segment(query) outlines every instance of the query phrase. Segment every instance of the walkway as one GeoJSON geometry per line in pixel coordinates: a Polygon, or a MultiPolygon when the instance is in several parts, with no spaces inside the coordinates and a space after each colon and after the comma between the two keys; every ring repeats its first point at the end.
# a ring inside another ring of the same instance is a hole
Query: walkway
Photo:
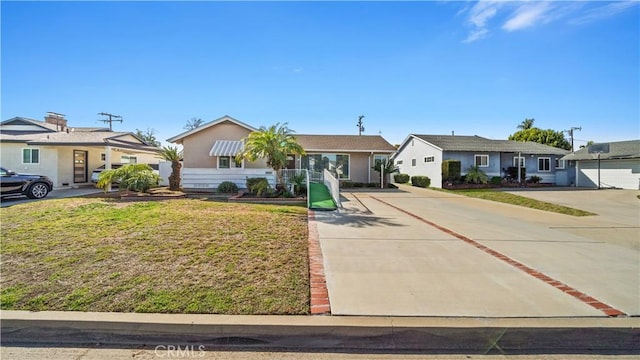
{"type": "MultiPolygon", "coordinates": [[[[544,212],[417,188],[403,187],[401,192],[367,193],[344,193],[343,209],[332,213],[316,212],[316,218],[323,254],[332,315],[456,316],[487,317],[530,317],[640,315],[640,259],[638,250],[574,234],[555,227],[575,224],[575,217],[544,212]]],[[[602,225],[603,219],[595,219],[602,225]]]]}

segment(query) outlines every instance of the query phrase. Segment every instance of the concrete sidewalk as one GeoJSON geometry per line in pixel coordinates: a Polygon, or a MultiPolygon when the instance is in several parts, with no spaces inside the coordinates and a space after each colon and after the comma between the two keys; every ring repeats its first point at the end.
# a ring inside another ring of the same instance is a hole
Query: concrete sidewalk
{"type": "Polygon", "coordinates": [[[337,213],[323,213],[316,216],[325,265],[327,284],[333,314],[354,315],[516,317],[607,316],[606,312],[578,297],[589,297],[629,315],[640,315],[639,254],[627,248],[571,234],[541,225],[547,218],[554,218],[554,224],[571,223],[571,217],[422,189],[406,188],[398,193],[345,193],[344,209],[337,213]],[[401,209],[432,222],[476,242],[479,246],[471,246],[452,235],[405,213],[401,209]],[[509,260],[527,267],[530,271],[525,271],[478,248],[483,246],[506,255],[509,260]],[[539,272],[551,278],[545,282],[535,275],[539,272]],[[562,285],[550,286],[551,279],[562,285]],[[567,291],[558,290],[567,283],[567,291]]]}

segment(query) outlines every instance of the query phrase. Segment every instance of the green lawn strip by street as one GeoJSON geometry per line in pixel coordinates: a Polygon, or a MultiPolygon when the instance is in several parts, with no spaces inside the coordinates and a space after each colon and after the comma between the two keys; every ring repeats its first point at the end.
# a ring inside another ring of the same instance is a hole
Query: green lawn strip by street
{"type": "Polygon", "coordinates": [[[104,199],[72,198],[22,204],[0,209],[2,246],[0,252],[2,267],[0,306],[3,310],[129,312],[249,314],[309,314],[309,292],[306,211],[305,207],[222,203],[191,199],[150,202],[122,202],[104,199]]]}
{"type": "Polygon", "coordinates": [[[565,206],[542,201],[518,195],[491,189],[465,189],[457,190],[435,189],[440,191],[493,201],[515,205],[546,211],[569,215],[576,216],[587,216],[596,215],[596,214],[586,211],[565,206]]]}

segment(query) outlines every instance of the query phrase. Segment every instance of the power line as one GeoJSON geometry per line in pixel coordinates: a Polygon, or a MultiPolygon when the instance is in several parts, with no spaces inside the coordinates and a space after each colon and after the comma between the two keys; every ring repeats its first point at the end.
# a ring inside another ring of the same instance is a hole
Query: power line
{"type": "Polygon", "coordinates": [[[112,123],[114,122],[118,122],[122,123],[124,121],[123,120],[122,116],[109,113],[101,112],[102,113],[98,113],[98,115],[106,116],[109,118],[107,119],[100,119],[97,121],[101,121],[105,123],[109,123],[109,127],[110,131],[114,131],[112,129],[112,123]]]}
{"type": "Polygon", "coordinates": [[[576,130],[581,131],[581,127],[572,127],[568,130],[564,130],[565,133],[566,131],[569,135],[571,140],[571,151],[574,152],[574,130],[576,130]]]}

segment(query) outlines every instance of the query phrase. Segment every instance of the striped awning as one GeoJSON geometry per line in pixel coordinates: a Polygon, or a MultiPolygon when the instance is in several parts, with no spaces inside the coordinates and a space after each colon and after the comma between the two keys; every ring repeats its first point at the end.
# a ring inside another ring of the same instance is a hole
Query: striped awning
{"type": "Polygon", "coordinates": [[[210,151],[209,156],[235,156],[242,151],[243,147],[243,142],[241,141],[221,140],[217,140],[214,144],[210,151]]]}

